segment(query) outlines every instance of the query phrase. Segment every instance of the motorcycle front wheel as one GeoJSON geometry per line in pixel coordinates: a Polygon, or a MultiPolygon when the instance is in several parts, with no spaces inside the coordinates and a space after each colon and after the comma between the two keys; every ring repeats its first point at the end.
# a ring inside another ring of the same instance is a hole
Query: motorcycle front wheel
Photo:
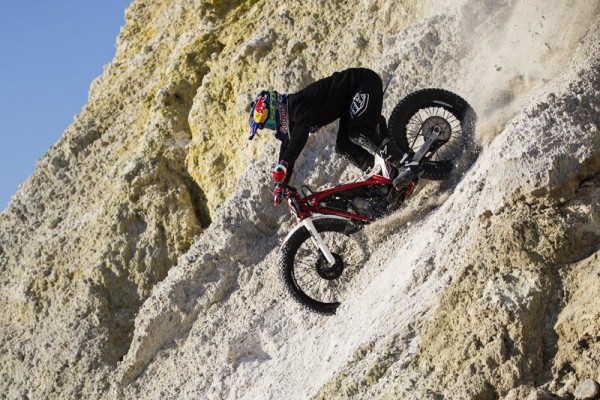
{"type": "Polygon", "coordinates": [[[288,240],[283,247],[281,263],[281,276],[287,290],[297,302],[312,311],[327,315],[335,314],[336,310],[347,295],[352,281],[366,260],[367,252],[363,243],[361,231],[350,221],[330,218],[313,221],[316,229],[334,257],[335,263],[331,266],[314,242],[311,235],[305,227],[298,229],[288,240]]]}

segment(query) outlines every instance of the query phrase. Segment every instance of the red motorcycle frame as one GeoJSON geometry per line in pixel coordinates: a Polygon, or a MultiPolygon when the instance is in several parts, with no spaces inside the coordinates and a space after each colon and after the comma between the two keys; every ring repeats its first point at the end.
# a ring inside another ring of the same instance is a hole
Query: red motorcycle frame
{"type": "MultiPolygon", "coordinates": [[[[288,186],[284,187],[284,196],[288,201],[288,206],[291,212],[300,222],[314,214],[331,215],[353,220],[361,221],[366,223],[374,221],[376,217],[360,214],[359,212],[345,211],[323,205],[324,201],[331,196],[348,191],[364,187],[376,185],[384,185],[394,191],[392,180],[383,176],[377,175],[371,175],[367,179],[338,186],[308,195],[303,197],[293,188],[288,186]]],[[[404,199],[408,198],[413,192],[416,186],[415,182],[412,182],[401,191],[404,191],[404,199]]]]}
{"type": "Polygon", "coordinates": [[[389,175],[390,167],[384,160],[377,156],[376,158],[378,166],[376,172],[380,172],[384,175],[373,174],[362,180],[337,186],[329,189],[313,193],[306,185],[304,189],[311,192],[303,197],[294,187],[284,185],[280,186],[282,195],[287,201],[289,210],[297,219],[299,223],[287,236],[282,245],[283,247],[296,231],[304,227],[310,232],[313,241],[330,265],[335,265],[335,258],[325,243],[314,225],[314,221],[326,218],[342,219],[356,222],[357,226],[372,222],[379,216],[361,214],[353,204],[354,198],[359,195],[355,192],[379,186],[383,186],[386,192],[394,194],[396,198],[396,203],[405,201],[413,192],[416,186],[416,180],[411,181],[404,187],[394,189],[393,182],[389,175]],[[327,201],[340,201],[334,196],[346,193],[338,204],[345,209],[335,208],[327,205],[327,201]]]}

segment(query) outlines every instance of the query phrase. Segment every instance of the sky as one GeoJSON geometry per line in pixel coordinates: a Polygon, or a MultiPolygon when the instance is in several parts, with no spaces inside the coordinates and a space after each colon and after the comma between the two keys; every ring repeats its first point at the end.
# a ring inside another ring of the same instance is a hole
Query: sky
{"type": "Polygon", "coordinates": [[[103,72],[103,67],[111,61],[116,51],[116,41],[120,28],[124,23],[124,11],[132,0],[1,0],[0,6],[0,212],[4,210],[20,184],[33,173],[36,161],[55,143],[87,102],[90,83],[103,72]]]}

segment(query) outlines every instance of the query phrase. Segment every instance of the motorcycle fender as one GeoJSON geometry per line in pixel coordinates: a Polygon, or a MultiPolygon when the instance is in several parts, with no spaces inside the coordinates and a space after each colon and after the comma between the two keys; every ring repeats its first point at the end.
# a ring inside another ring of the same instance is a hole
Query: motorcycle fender
{"type": "MultiPolygon", "coordinates": [[[[350,220],[350,218],[340,216],[332,215],[322,215],[324,216],[309,217],[313,222],[317,220],[326,219],[335,219],[346,220],[350,220]]],[[[284,240],[281,246],[281,247],[285,246],[285,245],[292,235],[298,230],[304,228],[303,224],[299,223],[295,228],[290,231],[284,240]]]]}

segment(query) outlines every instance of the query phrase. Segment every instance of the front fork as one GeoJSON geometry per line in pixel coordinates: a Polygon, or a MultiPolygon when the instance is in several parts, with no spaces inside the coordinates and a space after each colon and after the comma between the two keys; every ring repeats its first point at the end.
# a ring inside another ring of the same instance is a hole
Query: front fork
{"type": "Polygon", "coordinates": [[[302,220],[303,226],[308,230],[311,235],[311,239],[320,250],[330,265],[335,265],[335,259],[334,257],[323,240],[321,236],[317,230],[311,218],[308,217],[302,220]]]}

